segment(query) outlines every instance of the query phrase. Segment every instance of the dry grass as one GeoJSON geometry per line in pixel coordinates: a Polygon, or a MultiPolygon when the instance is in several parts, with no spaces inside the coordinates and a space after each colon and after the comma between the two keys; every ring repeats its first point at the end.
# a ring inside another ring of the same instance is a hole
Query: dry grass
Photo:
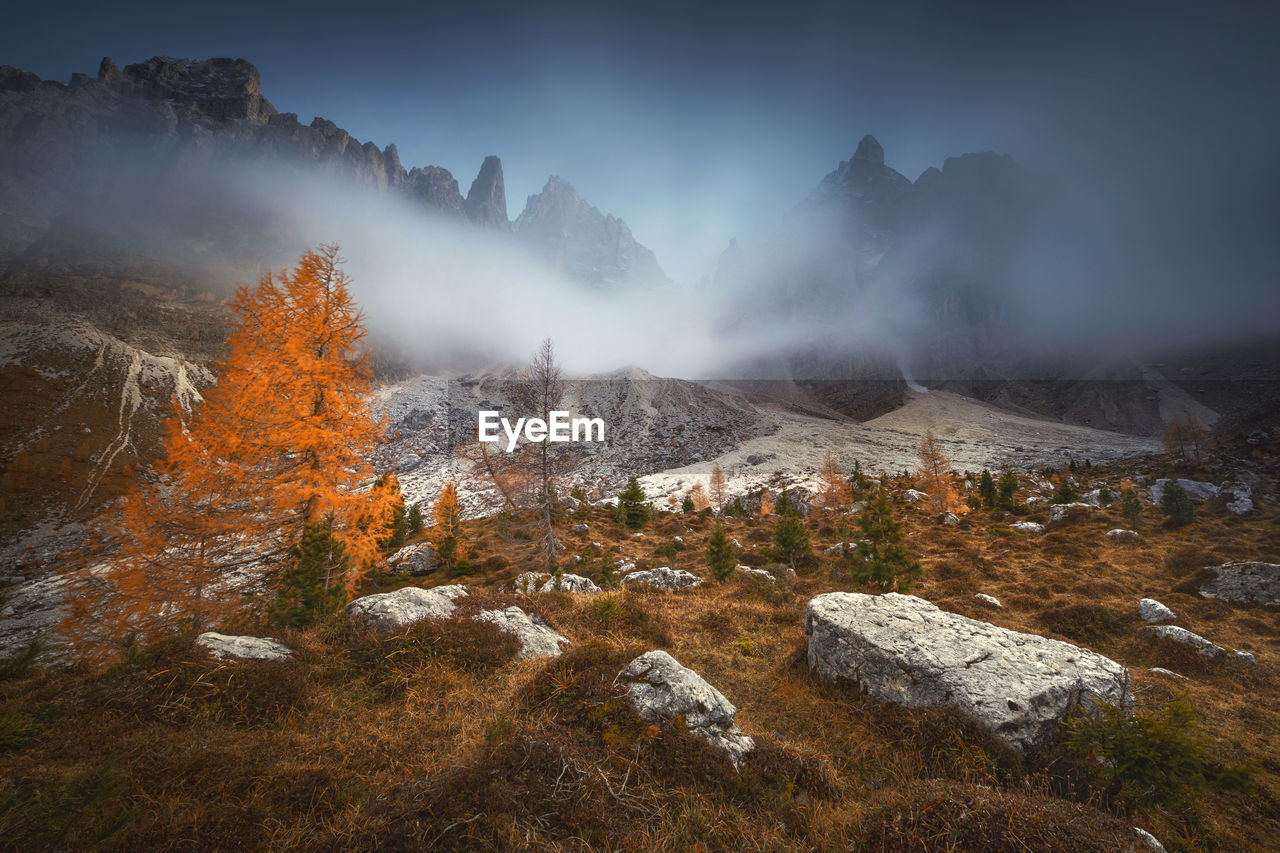
{"type": "MultiPolygon", "coordinates": [[[[233,666],[212,662],[179,637],[104,675],[36,671],[0,682],[0,839],[18,849],[88,848],[809,850],[1125,850],[1136,822],[1173,850],[1254,850],[1273,846],[1280,819],[1280,613],[1199,599],[1192,591],[1200,568],[1229,559],[1277,557],[1277,514],[1268,504],[1245,520],[1208,507],[1191,527],[1165,531],[1149,509],[1138,544],[1114,544],[1102,535],[1122,523],[1112,510],[1085,516],[1039,537],[1008,532],[1008,518],[976,510],[957,529],[938,526],[927,511],[903,506],[910,546],[926,568],[915,592],[956,613],[1079,643],[1128,664],[1141,703],[1159,703],[1185,691],[1214,742],[1217,771],[1249,759],[1259,767],[1249,794],[1214,784],[1181,806],[1123,816],[1105,809],[1082,768],[1056,749],[1022,762],[981,729],[954,714],[906,712],[812,679],[804,659],[803,610],[810,596],[852,586],[827,558],[803,568],[793,590],[741,576],[677,595],[620,589],[595,596],[517,596],[501,588],[529,565],[527,545],[504,538],[495,518],[467,523],[478,553],[461,613],[519,602],[575,641],[573,649],[554,661],[516,662],[514,643],[491,626],[463,619],[379,637],[339,617],[284,639],[298,650],[290,664],[233,666]],[[725,692],[759,747],[740,773],[676,723],[658,727],[641,724],[622,699],[615,674],[632,656],[661,647],[725,692]],[[1211,668],[1144,637],[1133,615],[1138,597],[1150,595],[1173,607],[1184,627],[1259,657],[1257,669],[1211,668]],[[981,590],[1005,603],[999,611],[972,599],[981,590]],[[1191,676],[1182,681],[1148,671],[1154,665],[1191,676]]],[[[584,555],[573,571],[595,576],[602,547],[644,566],[671,565],[708,576],[701,554],[712,525],[705,518],[663,515],[637,539],[613,524],[603,510],[587,509],[563,520],[565,555],[584,555]],[[582,520],[591,526],[585,535],[567,531],[582,520]]],[[[774,520],[727,520],[749,566],[769,564],[763,550],[774,520]]],[[[807,520],[816,550],[836,542],[833,520],[817,516],[807,520]]],[[[369,592],[407,582],[385,578],[369,592]]],[[[1119,473],[1093,470],[1093,477],[1118,480],[1119,473]]]]}

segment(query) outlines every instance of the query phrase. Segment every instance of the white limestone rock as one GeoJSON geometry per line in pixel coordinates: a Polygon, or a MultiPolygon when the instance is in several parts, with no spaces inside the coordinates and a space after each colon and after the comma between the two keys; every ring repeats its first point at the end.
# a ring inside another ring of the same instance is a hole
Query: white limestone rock
{"type": "Polygon", "coordinates": [[[467,595],[466,587],[459,585],[448,585],[426,589],[410,586],[393,592],[373,594],[356,599],[348,604],[345,610],[348,614],[363,619],[376,627],[386,630],[400,629],[423,619],[443,619],[451,617],[456,607],[453,599],[467,595]]]}
{"type": "Polygon", "coordinates": [[[1126,529],[1118,529],[1110,529],[1105,535],[1109,539],[1116,542],[1121,542],[1134,543],[1141,540],[1141,535],[1135,531],[1126,529]]]}
{"type": "Polygon", "coordinates": [[[668,567],[660,567],[649,570],[631,572],[621,577],[624,585],[645,584],[667,591],[677,591],[700,586],[703,582],[702,578],[698,577],[683,569],[672,569],[668,567]]]}
{"type": "Polygon", "coordinates": [[[627,684],[628,699],[641,719],[653,724],[682,715],[691,732],[727,754],[735,768],[740,767],[746,755],[754,749],[754,739],[741,733],[734,721],[737,709],[720,692],[692,670],[683,666],[665,651],[655,650],[641,655],[629,663],[619,674],[619,679],[627,684]]]}
{"type": "Polygon", "coordinates": [[[1202,597],[1236,603],[1255,603],[1274,606],[1280,605],[1280,564],[1256,562],[1232,562],[1208,568],[1217,576],[1200,587],[1202,597]]]}
{"type": "Polygon", "coordinates": [[[1049,523],[1054,524],[1065,520],[1078,513],[1091,512],[1097,509],[1089,504],[1080,502],[1073,502],[1065,504],[1055,504],[1050,507],[1049,523]]]}
{"type": "Polygon", "coordinates": [[[996,608],[1002,608],[1003,606],[999,599],[991,595],[983,593],[978,593],[973,596],[974,598],[979,601],[996,608]]]}
{"type": "Polygon", "coordinates": [[[836,592],[817,596],[810,601],[806,615],[809,666],[827,681],[853,681],[874,698],[910,707],[953,706],[980,722],[1013,747],[1027,751],[1047,744],[1055,735],[1059,723],[1076,705],[1104,701],[1126,705],[1131,702],[1128,673],[1122,665],[1086,649],[1037,635],[1020,633],[944,611],[916,596],[893,593],[882,595],[836,592]]]}
{"type": "Polygon", "coordinates": [[[1145,622],[1153,624],[1174,620],[1176,616],[1174,612],[1157,600],[1149,598],[1142,598],[1138,604],[1138,615],[1145,622]]]}
{"type": "Polygon", "coordinates": [[[393,553],[387,560],[389,569],[394,572],[403,572],[416,576],[428,574],[436,568],[438,564],[433,546],[429,543],[424,542],[405,546],[393,553]]]}
{"type": "MultiPolygon", "coordinates": [[[[1177,479],[1177,484],[1184,489],[1191,500],[1196,501],[1207,500],[1218,497],[1221,491],[1219,487],[1210,483],[1191,480],[1177,479]]],[[[1174,482],[1172,478],[1161,478],[1156,480],[1151,489],[1153,503],[1157,505],[1161,503],[1165,489],[1169,483],[1174,482]]]]}
{"type": "Polygon", "coordinates": [[[1040,523],[1024,520],[1010,524],[1011,528],[1019,531],[1031,534],[1042,534],[1046,531],[1046,527],[1040,523]]]}
{"type": "Polygon", "coordinates": [[[1228,661],[1241,664],[1256,665],[1256,657],[1250,653],[1229,649],[1216,644],[1199,635],[1181,627],[1170,625],[1160,625],[1158,626],[1146,626],[1145,630],[1152,632],[1157,638],[1171,641],[1187,646],[1202,658],[1215,661],[1228,661]]]}
{"type": "Polygon", "coordinates": [[[240,660],[283,661],[291,658],[292,650],[275,639],[250,636],[225,635],[217,632],[205,632],[196,637],[195,644],[208,650],[211,655],[220,660],[240,660]]]}
{"type": "Polygon", "coordinates": [[[517,637],[522,645],[518,656],[522,659],[532,659],[559,656],[562,652],[561,646],[570,644],[569,640],[552,629],[539,617],[529,615],[519,607],[511,606],[501,610],[483,610],[474,618],[495,624],[502,630],[517,637]]]}

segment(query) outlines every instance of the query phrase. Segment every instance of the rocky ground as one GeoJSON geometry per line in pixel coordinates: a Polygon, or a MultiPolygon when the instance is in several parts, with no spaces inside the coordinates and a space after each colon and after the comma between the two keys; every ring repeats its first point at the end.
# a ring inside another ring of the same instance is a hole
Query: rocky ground
{"type": "MultiPolygon", "coordinates": [[[[815,550],[792,577],[767,553],[776,518],[725,519],[740,566],[723,584],[713,581],[703,555],[713,518],[663,512],[639,532],[620,528],[605,507],[577,506],[558,523],[567,591],[516,582],[537,564],[519,521],[490,517],[465,522],[473,567],[457,574],[382,575],[360,591],[361,598],[313,629],[281,631],[245,623],[147,650],[103,676],[7,664],[0,680],[4,836],[20,846],[317,848],[546,849],[1150,850],[1141,828],[1173,851],[1268,849],[1280,819],[1278,620],[1275,591],[1278,548],[1274,469],[1264,452],[1250,510],[1236,514],[1219,497],[1200,500],[1191,526],[1167,529],[1147,505],[1132,537],[1108,535],[1128,526],[1115,509],[1085,505],[1060,514],[1039,503],[1023,516],[979,508],[944,526],[926,506],[905,501],[909,479],[892,482],[909,549],[925,569],[909,596],[883,596],[851,582],[835,544],[858,515],[812,511],[804,521],[815,550]],[[1120,797],[1092,775],[1091,764],[1056,744],[1057,722],[1087,692],[1150,712],[1183,695],[1194,707],[1211,756],[1205,776],[1170,800],[1120,797]],[[599,569],[606,550],[622,571],[654,579],[684,573],[702,580],[661,590],[638,579],[610,589],[599,569]]],[[[1077,470],[1081,489],[1118,488],[1123,477],[1215,479],[1215,469],[1176,469],[1157,457],[1077,470]]],[[[1038,480],[1025,476],[1019,498],[1036,497],[1038,480]]]]}

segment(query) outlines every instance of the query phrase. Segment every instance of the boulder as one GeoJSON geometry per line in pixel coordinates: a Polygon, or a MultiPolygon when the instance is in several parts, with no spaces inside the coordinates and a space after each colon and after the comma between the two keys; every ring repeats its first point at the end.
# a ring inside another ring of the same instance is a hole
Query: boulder
{"type": "Polygon", "coordinates": [[[775,584],[777,580],[773,574],[766,570],[751,567],[744,565],[737,565],[735,570],[744,574],[762,579],[775,584]]]}
{"type": "Polygon", "coordinates": [[[952,512],[948,511],[938,515],[937,520],[940,524],[947,526],[956,526],[960,524],[960,518],[952,512]]]}
{"type": "Polygon", "coordinates": [[[1220,660],[1252,665],[1257,663],[1255,656],[1246,652],[1237,651],[1220,646],[1195,633],[1181,627],[1170,625],[1160,625],[1158,626],[1146,626],[1145,630],[1152,632],[1157,638],[1182,644],[1194,651],[1202,658],[1215,661],[1220,660]]]}
{"type": "Polygon", "coordinates": [[[1256,603],[1275,606],[1280,604],[1280,565],[1261,562],[1234,562],[1208,568],[1217,576],[1200,586],[1202,597],[1236,603],[1256,603]]]}
{"type": "Polygon", "coordinates": [[[655,723],[682,716],[689,731],[726,753],[735,767],[740,767],[745,756],[754,749],[754,740],[742,733],[735,723],[736,708],[720,692],[692,670],[683,666],[665,651],[655,650],[641,655],[629,663],[619,674],[619,680],[627,684],[628,699],[640,717],[647,722],[655,723]]]}
{"type": "Polygon", "coordinates": [[[1127,670],[1113,660],[1065,642],[1010,630],[941,610],[919,597],[894,593],[879,595],[833,592],[811,598],[806,615],[809,666],[827,681],[852,681],[874,698],[909,707],[952,706],[992,730],[995,735],[1021,751],[1040,747],[1053,740],[1060,722],[1075,706],[1103,701],[1126,705],[1131,702],[1127,670]]]}
{"type": "Polygon", "coordinates": [[[572,533],[587,533],[589,529],[587,524],[583,523],[574,525],[570,528],[572,533]]]}
{"type": "Polygon", "coordinates": [[[1145,846],[1148,849],[1154,853],[1166,853],[1166,848],[1152,834],[1141,828],[1135,826],[1133,829],[1138,838],[1145,846]]]}
{"type": "Polygon", "coordinates": [[[429,543],[424,542],[405,546],[399,549],[387,558],[388,566],[393,572],[403,572],[416,576],[428,574],[438,566],[433,546],[429,543]]]}
{"type": "Polygon", "coordinates": [[[1036,522],[1028,521],[1020,521],[1010,524],[1011,528],[1025,533],[1042,534],[1046,531],[1045,526],[1036,522]]]}
{"type": "Polygon", "coordinates": [[[521,644],[520,659],[530,659],[559,656],[562,652],[561,645],[571,644],[569,640],[552,629],[539,617],[529,615],[519,607],[511,606],[501,610],[483,610],[474,618],[495,624],[502,630],[517,637],[521,644]]]}
{"type": "Polygon", "coordinates": [[[208,650],[211,655],[220,660],[245,660],[278,661],[287,660],[292,654],[292,650],[275,639],[249,636],[240,636],[226,635],[214,632],[205,632],[196,637],[195,644],[208,650]]]}
{"type": "Polygon", "coordinates": [[[1225,486],[1220,493],[1228,510],[1237,515],[1242,515],[1253,510],[1254,506],[1252,501],[1250,487],[1244,484],[1238,483],[1225,486]]]}
{"type": "Polygon", "coordinates": [[[1153,624],[1172,620],[1177,617],[1172,610],[1158,601],[1150,598],[1142,598],[1138,604],[1138,615],[1143,621],[1153,624]]]}
{"type": "Polygon", "coordinates": [[[538,591],[541,586],[546,580],[550,578],[549,574],[545,572],[536,572],[526,571],[517,576],[514,582],[514,586],[517,593],[524,594],[532,594],[538,591]]]}
{"type": "Polygon", "coordinates": [[[1126,529],[1111,529],[1104,535],[1109,539],[1119,542],[1136,542],[1141,540],[1141,535],[1135,531],[1126,529]]]}
{"type": "Polygon", "coordinates": [[[415,587],[406,587],[393,592],[373,594],[356,599],[345,607],[347,614],[361,618],[376,627],[387,630],[400,629],[423,619],[442,619],[451,617],[456,606],[452,599],[467,595],[466,587],[459,585],[448,585],[426,589],[415,587]]]}
{"type": "MultiPolygon", "coordinates": [[[[1177,479],[1176,481],[1186,492],[1189,498],[1196,501],[1202,501],[1218,497],[1221,491],[1217,486],[1209,483],[1191,480],[1177,479]]],[[[1151,489],[1153,503],[1157,505],[1161,503],[1164,491],[1168,484],[1175,481],[1169,478],[1161,478],[1156,480],[1151,489]]]]}
{"type": "Polygon", "coordinates": [[[1097,510],[1089,504],[1078,502],[1064,504],[1055,504],[1050,506],[1049,523],[1052,524],[1060,522],[1078,513],[1097,510]]]}
{"type": "Polygon", "coordinates": [[[544,593],[554,591],[559,591],[571,593],[596,593],[601,591],[599,587],[588,578],[576,574],[564,573],[560,575],[558,587],[556,578],[552,576],[543,583],[539,591],[544,593]]]}
{"type": "Polygon", "coordinates": [[[973,597],[977,600],[991,606],[998,608],[1002,608],[1002,603],[995,597],[991,595],[983,593],[978,593],[973,597]]]}
{"type": "Polygon", "coordinates": [[[917,503],[928,499],[928,494],[914,489],[907,489],[901,494],[904,500],[911,503],[917,503]]]}
{"type": "Polygon", "coordinates": [[[701,578],[681,569],[672,569],[668,567],[660,567],[649,570],[631,572],[621,577],[624,585],[645,584],[667,591],[676,591],[695,587],[704,583],[701,578]]]}

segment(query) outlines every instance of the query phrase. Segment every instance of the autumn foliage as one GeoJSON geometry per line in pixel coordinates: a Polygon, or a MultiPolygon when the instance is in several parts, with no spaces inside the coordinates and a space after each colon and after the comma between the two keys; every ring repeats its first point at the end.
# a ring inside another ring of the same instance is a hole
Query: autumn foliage
{"type": "Polygon", "coordinates": [[[469,550],[462,536],[460,507],[455,484],[449,481],[443,488],[434,505],[432,512],[433,526],[428,529],[427,537],[434,548],[442,566],[447,570],[451,570],[466,562],[469,556],[469,550]]]}
{"type": "Polygon", "coordinates": [[[231,303],[234,319],[226,356],[213,367],[217,382],[193,411],[175,410],[163,433],[164,458],[152,479],[138,483],[99,528],[70,582],[70,610],[63,629],[83,656],[105,655],[127,636],[148,637],[178,628],[200,629],[248,614],[246,606],[272,570],[295,554],[307,530],[325,525],[351,562],[343,576],[326,580],[353,588],[379,556],[379,543],[399,494],[393,478],[384,478],[376,489],[358,488],[376,477],[366,460],[385,429],[368,408],[372,377],[369,359],[362,350],[364,327],[335,246],[305,252],[294,269],[263,276],[255,288],[240,287],[231,303]]]}
{"type": "Polygon", "coordinates": [[[951,463],[931,430],[927,430],[918,452],[920,463],[919,476],[935,511],[962,514],[967,512],[968,508],[955,487],[951,473],[951,463]]]}
{"type": "Polygon", "coordinates": [[[852,486],[833,454],[828,452],[819,471],[819,481],[815,504],[820,508],[835,511],[846,509],[852,504],[853,495],[852,486]]]}

